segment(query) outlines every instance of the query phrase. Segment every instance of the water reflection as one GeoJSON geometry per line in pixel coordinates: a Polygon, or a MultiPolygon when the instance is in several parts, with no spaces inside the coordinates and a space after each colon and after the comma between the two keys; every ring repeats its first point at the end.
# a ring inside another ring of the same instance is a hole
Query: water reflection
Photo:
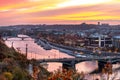
{"type": "Polygon", "coordinates": [[[34,40],[30,38],[28,38],[24,40],[22,40],[18,38],[9,38],[7,42],[6,40],[6,44],[10,47],[13,46],[11,45],[13,41],[13,45],[16,50],[17,49],[19,48],[21,52],[21,53],[25,53],[26,49],[26,44],[28,44],[28,51],[29,55],[28,53],[28,59],[34,58],[39,59],[54,58],[72,58],[72,56],[70,56],[61,52],[59,52],[59,51],[54,49],[50,50],[44,50],[42,47],[38,46],[35,42],[34,44],[34,40]]]}
{"type": "Polygon", "coordinates": [[[54,62],[49,62],[51,63],[47,63],[49,64],[48,69],[48,71],[53,72],[59,70],[57,69],[62,69],[62,63],[54,62]]]}
{"type": "Polygon", "coordinates": [[[87,62],[83,62],[76,64],[76,70],[79,72],[83,72],[88,73],[93,71],[98,68],[97,62],[95,61],[85,61],[87,62]]]}

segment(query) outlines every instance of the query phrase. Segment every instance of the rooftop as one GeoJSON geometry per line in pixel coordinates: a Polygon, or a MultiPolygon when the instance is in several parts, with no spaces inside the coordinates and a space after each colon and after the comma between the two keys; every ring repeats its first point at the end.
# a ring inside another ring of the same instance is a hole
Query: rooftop
{"type": "Polygon", "coordinates": [[[120,39],[120,36],[115,36],[112,38],[116,38],[120,39]]]}

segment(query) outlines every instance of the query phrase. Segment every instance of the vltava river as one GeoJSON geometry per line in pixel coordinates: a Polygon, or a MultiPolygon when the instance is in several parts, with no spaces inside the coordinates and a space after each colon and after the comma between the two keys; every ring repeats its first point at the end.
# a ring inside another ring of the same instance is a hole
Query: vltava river
{"type": "MultiPolygon", "coordinates": [[[[53,49],[51,50],[45,50],[41,47],[35,43],[34,44],[34,39],[33,39],[29,37],[30,38],[27,38],[23,40],[20,39],[22,38],[8,38],[8,40],[4,42],[10,47],[11,47],[13,43],[13,47],[17,50],[18,50],[23,54],[25,53],[26,49],[26,44],[28,44],[28,59],[33,59],[31,58],[40,59],[55,58],[73,58],[73,57],[68,55],[65,53],[63,53],[58,50],[53,49]]],[[[96,61],[86,61],[88,62],[84,62],[77,64],[76,65],[76,70],[78,70],[78,72],[82,72],[83,71],[85,73],[89,73],[98,68],[97,63],[96,61]]],[[[49,64],[48,67],[48,71],[54,71],[62,67],[62,64],[61,63],[57,63],[53,62],[55,63],[47,63],[49,64]]],[[[89,76],[89,75],[85,78],[90,78],[87,80],[93,80],[93,78],[100,77],[96,75],[92,76],[89,76]]],[[[119,65],[114,65],[114,67],[120,67],[119,65]]],[[[29,36],[23,35],[21,35],[27,37],[29,36]]],[[[19,36],[21,36],[20,34],[19,36]]],[[[120,76],[119,74],[118,76],[120,76]]]]}

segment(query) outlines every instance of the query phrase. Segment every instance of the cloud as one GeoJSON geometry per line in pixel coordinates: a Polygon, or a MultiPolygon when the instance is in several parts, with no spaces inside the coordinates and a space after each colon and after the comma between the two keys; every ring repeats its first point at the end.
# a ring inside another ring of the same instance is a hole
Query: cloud
{"type": "MultiPolygon", "coordinates": [[[[6,24],[5,25],[12,23],[10,24],[28,23],[79,23],[83,21],[88,22],[95,22],[99,20],[101,21],[101,20],[105,21],[110,22],[110,21],[115,23],[116,22],[114,21],[119,22],[120,18],[119,13],[120,15],[120,1],[116,0],[110,0],[110,3],[109,1],[104,3],[99,2],[91,5],[90,3],[90,5],[87,3],[84,5],[79,4],[79,5],[72,5],[68,3],[72,3],[70,1],[74,2],[73,1],[75,0],[34,0],[1,0],[0,3],[0,18],[2,21],[1,20],[0,25],[6,24]],[[59,6],[60,4],[64,4],[63,3],[70,5],[63,6],[59,6]]],[[[77,0],[74,1],[78,1],[78,0],[77,0]]],[[[83,0],[80,0],[81,1],[83,0]]]]}
{"type": "Polygon", "coordinates": [[[0,0],[0,7],[4,7],[9,5],[21,3],[23,3],[27,0],[0,0]]]}

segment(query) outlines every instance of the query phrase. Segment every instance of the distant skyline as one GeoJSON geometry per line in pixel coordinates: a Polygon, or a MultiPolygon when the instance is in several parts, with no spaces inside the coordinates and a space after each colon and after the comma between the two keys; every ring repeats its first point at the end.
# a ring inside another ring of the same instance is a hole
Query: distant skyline
{"type": "Polygon", "coordinates": [[[9,25],[29,24],[79,24],[85,22],[89,24],[89,23],[93,24],[97,24],[97,22],[113,24],[120,24],[120,0],[0,0],[0,26],[9,25]]]}

